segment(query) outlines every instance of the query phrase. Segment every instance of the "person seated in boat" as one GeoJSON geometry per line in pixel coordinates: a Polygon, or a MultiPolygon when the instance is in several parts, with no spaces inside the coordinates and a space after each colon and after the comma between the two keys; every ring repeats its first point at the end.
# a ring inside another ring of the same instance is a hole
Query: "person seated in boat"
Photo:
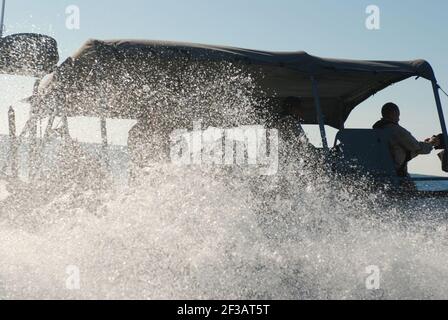
{"type": "MultiPolygon", "coordinates": [[[[276,111],[275,115],[272,120],[271,127],[278,130],[279,142],[278,148],[281,167],[299,165],[308,167],[312,171],[312,166],[317,165],[316,157],[318,156],[318,149],[310,142],[302,125],[304,116],[302,106],[302,100],[297,97],[288,97],[282,102],[280,110],[276,111]],[[300,158],[300,162],[296,160],[300,158]]],[[[282,167],[280,171],[284,171],[282,167]]]]}
{"type": "Polygon", "coordinates": [[[279,113],[274,126],[278,129],[283,140],[288,141],[292,139],[298,139],[306,144],[310,143],[309,142],[303,129],[301,122],[303,115],[300,109],[302,103],[300,98],[294,97],[289,97],[284,100],[281,111],[279,113]]]}
{"type": "Polygon", "coordinates": [[[135,178],[135,171],[147,167],[151,166],[151,164],[165,162],[169,159],[170,147],[169,143],[170,141],[169,137],[170,131],[159,121],[145,112],[140,115],[136,123],[129,132],[128,139],[128,147],[131,163],[131,179],[135,178]]]}
{"type": "Polygon", "coordinates": [[[430,154],[433,149],[433,145],[427,142],[420,142],[408,131],[399,125],[400,119],[400,109],[395,103],[386,103],[382,109],[382,119],[374,124],[373,129],[387,129],[391,131],[390,142],[390,150],[398,176],[403,177],[409,177],[408,170],[408,162],[410,161],[419,155],[430,154]]]}
{"type": "Polygon", "coordinates": [[[442,163],[442,169],[443,171],[448,172],[448,159],[445,150],[446,150],[446,146],[444,141],[443,134],[439,134],[425,140],[425,142],[429,143],[434,146],[434,149],[439,150],[444,150],[437,155],[440,159],[442,163]]]}

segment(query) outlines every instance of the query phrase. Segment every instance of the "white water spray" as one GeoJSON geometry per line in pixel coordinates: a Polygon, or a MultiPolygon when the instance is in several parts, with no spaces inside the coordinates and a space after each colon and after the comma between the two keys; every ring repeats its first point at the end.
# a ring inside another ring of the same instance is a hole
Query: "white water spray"
{"type": "MultiPolygon", "coordinates": [[[[236,170],[221,170],[160,164],[147,170],[141,183],[129,188],[113,188],[106,191],[78,187],[72,184],[64,185],[63,192],[12,190],[13,194],[5,193],[0,212],[0,298],[49,299],[322,299],[391,299],[448,298],[448,253],[446,200],[417,201],[405,204],[397,202],[385,205],[386,198],[379,193],[360,192],[363,181],[342,182],[309,165],[315,159],[311,153],[293,153],[281,163],[283,175],[274,177],[247,176],[236,170]],[[366,286],[368,266],[377,266],[380,273],[379,290],[369,290],[366,286]],[[67,280],[74,276],[79,276],[79,289],[67,286],[67,280]],[[71,274],[70,270],[79,270],[79,275],[71,274]]],[[[229,116],[238,116],[239,109],[247,111],[253,101],[249,91],[240,90],[236,100],[232,86],[239,83],[238,78],[229,79],[224,76],[221,82],[217,77],[204,88],[203,83],[190,82],[189,91],[174,97],[183,103],[187,99],[202,110],[206,102],[219,101],[219,106],[228,106],[229,116]]],[[[213,116],[222,116],[221,109],[214,109],[213,116]]],[[[156,106],[164,104],[155,95],[154,100],[156,106]]],[[[50,186],[60,191],[60,184],[50,186]]]]}

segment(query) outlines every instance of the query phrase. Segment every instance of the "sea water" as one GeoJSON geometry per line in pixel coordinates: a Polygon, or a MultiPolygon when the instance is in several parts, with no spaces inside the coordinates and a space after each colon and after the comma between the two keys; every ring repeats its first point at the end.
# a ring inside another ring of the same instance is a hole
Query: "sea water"
{"type": "MultiPolygon", "coordinates": [[[[81,193],[70,190],[47,203],[39,204],[28,197],[2,206],[0,218],[0,285],[2,298],[111,299],[391,299],[448,298],[448,275],[447,200],[443,199],[388,203],[388,199],[380,194],[359,194],[354,187],[331,181],[324,175],[302,172],[314,176],[289,180],[289,192],[270,197],[273,181],[232,173],[167,165],[161,165],[147,172],[147,180],[138,186],[117,188],[106,192],[85,191],[81,193]],[[379,272],[378,290],[372,290],[366,285],[373,265],[379,272]],[[69,283],[75,275],[78,285],[73,289],[69,283]]],[[[1,199],[12,197],[1,183],[1,199]]]]}

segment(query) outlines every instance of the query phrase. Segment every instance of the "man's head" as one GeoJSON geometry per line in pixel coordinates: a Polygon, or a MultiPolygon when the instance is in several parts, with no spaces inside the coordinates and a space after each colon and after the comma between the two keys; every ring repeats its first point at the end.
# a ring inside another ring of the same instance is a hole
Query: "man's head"
{"type": "Polygon", "coordinates": [[[398,124],[400,120],[400,110],[398,106],[396,104],[392,103],[388,103],[384,105],[382,109],[382,118],[393,122],[398,124]]]}

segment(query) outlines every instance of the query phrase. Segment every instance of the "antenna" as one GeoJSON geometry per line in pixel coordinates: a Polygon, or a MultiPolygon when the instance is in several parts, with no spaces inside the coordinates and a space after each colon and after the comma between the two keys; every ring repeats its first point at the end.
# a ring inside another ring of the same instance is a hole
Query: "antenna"
{"type": "Polygon", "coordinates": [[[2,0],[1,18],[0,21],[0,38],[4,37],[3,36],[4,28],[4,26],[5,10],[6,0],[2,0]]]}

